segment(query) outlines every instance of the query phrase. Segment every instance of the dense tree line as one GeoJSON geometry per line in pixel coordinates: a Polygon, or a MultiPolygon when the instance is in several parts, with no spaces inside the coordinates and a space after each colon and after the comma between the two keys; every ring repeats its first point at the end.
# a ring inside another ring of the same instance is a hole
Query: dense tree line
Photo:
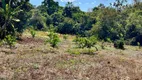
{"type": "Polygon", "coordinates": [[[96,36],[98,39],[106,41],[110,40],[112,41],[121,40],[121,39],[125,40],[127,44],[131,44],[135,45],[139,42],[142,46],[142,2],[139,0],[134,0],[132,4],[128,4],[126,0],[117,0],[109,6],[105,6],[102,4],[92,9],[92,12],[82,12],[78,6],[74,6],[72,2],[68,2],[65,7],[59,6],[59,3],[54,1],[55,0],[44,0],[40,6],[36,7],[35,7],[29,3],[29,0],[3,0],[0,4],[1,10],[0,8],[0,33],[1,33],[0,37],[2,40],[6,34],[17,32],[23,32],[23,29],[24,31],[26,27],[31,27],[31,26],[36,30],[41,30],[46,31],[52,28],[55,31],[59,33],[66,34],[73,34],[78,35],[82,37],[96,36]],[[8,12],[6,11],[7,5],[5,4],[9,4],[9,7],[8,12]],[[8,13],[7,15],[1,14],[2,13],[8,13]],[[2,28],[5,26],[5,29],[2,28]]]}

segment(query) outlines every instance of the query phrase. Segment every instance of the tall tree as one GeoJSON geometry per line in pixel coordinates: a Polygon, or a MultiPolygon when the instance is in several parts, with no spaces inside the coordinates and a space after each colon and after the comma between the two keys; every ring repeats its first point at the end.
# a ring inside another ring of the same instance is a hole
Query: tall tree
{"type": "Polygon", "coordinates": [[[73,14],[74,13],[78,13],[82,11],[79,9],[79,7],[74,6],[72,2],[68,2],[65,7],[63,11],[63,15],[66,17],[68,17],[72,18],[73,14]]]}
{"type": "Polygon", "coordinates": [[[42,6],[43,5],[46,7],[47,11],[47,12],[49,15],[53,14],[53,13],[58,11],[59,7],[59,6],[58,2],[56,2],[53,0],[45,0],[42,2],[42,6]]]}
{"type": "Polygon", "coordinates": [[[9,4],[5,4],[7,3],[3,0],[2,3],[2,8],[0,8],[0,10],[1,16],[2,16],[4,21],[2,22],[2,26],[0,27],[0,31],[1,35],[0,36],[2,40],[6,35],[6,33],[7,33],[11,32],[6,30],[8,29],[12,29],[10,30],[14,31],[14,24],[12,23],[17,22],[21,21],[15,17],[17,16],[14,16],[22,10],[19,10],[19,7],[18,7],[14,9],[11,8],[11,3],[10,5],[11,1],[11,0],[9,2],[9,4]]]}
{"type": "Polygon", "coordinates": [[[120,12],[120,10],[121,12],[124,7],[125,4],[126,6],[127,0],[116,0],[113,5],[116,9],[116,10],[120,12]]]}
{"type": "Polygon", "coordinates": [[[32,6],[29,4],[29,0],[20,0],[22,1],[16,0],[2,0],[2,7],[0,7],[0,17],[2,21],[0,21],[0,28],[1,32],[0,30],[1,35],[0,38],[2,39],[8,34],[14,34],[14,32],[18,30],[19,31],[21,31],[23,28],[23,26],[26,22],[27,19],[26,18],[27,14],[26,16],[26,11],[27,11],[31,8],[28,8],[32,6]],[[23,17],[24,15],[24,19],[23,17]],[[24,24],[22,24],[23,22],[24,24]]]}

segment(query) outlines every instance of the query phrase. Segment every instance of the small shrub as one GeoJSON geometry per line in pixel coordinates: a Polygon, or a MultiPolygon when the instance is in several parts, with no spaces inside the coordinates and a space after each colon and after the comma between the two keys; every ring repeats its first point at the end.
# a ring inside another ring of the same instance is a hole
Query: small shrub
{"type": "Polygon", "coordinates": [[[141,46],[140,42],[137,42],[137,44],[140,50],[141,46]]]}
{"type": "Polygon", "coordinates": [[[14,47],[14,46],[16,43],[16,37],[11,35],[7,35],[4,40],[4,42],[8,45],[9,45],[10,48],[14,47]]]}
{"type": "Polygon", "coordinates": [[[67,40],[68,36],[69,35],[63,35],[63,39],[66,40],[67,40]]]}
{"type": "Polygon", "coordinates": [[[95,43],[96,45],[97,39],[95,36],[90,36],[92,37],[76,37],[76,39],[74,41],[79,48],[86,48],[84,47],[89,48],[94,47],[95,43]]]}
{"type": "Polygon", "coordinates": [[[77,37],[72,41],[75,42],[76,45],[80,48],[84,48],[85,46],[85,38],[81,37],[77,37]]]}
{"type": "Polygon", "coordinates": [[[35,38],[36,32],[35,30],[30,30],[30,32],[33,38],[35,38]]]}
{"type": "Polygon", "coordinates": [[[114,47],[118,49],[124,49],[122,50],[126,49],[124,47],[124,41],[122,40],[118,40],[114,42],[114,47]]]}
{"type": "Polygon", "coordinates": [[[0,40],[0,46],[4,45],[3,44],[3,40],[0,40]]]}
{"type": "Polygon", "coordinates": [[[94,46],[97,42],[97,38],[94,36],[90,36],[92,37],[86,38],[86,40],[85,47],[89,48],[94,47],[94,46]]]}
{"type": "Polygon", "coordinates": [[[48,31],[51,32],[56,32],[57,30],[57,28],[52,25],[54,24],[50,24],[49,27],[48,31]]]}
{"type": "Polygon", "coordinates": [[[106,41],[110,43],[112,42],[110,38],[107,38],[106,41]]]}
{"type": "Polygon", "coordinates": [[[33,64],[33,68],[35,69],[39,69],[40,66],[37,64],[33,64]]]}
{"type": "Polygon", "coordinates": [[[22,33],[16,32],[16,36],[17,38],[15,39],[19,40],[22,40],[22,33]]]}
{"type": "Polygon", "coordinates": [[[104,49],[105,49],[105,41],[103,40],[101,44],[101,48],[104,49]]]}
{"type": "Polygon", "coordinates": [[[46,41],[46,43],[49,43],[53,48],[57,47],[57,46],[60,41],[58,34],[51,32],[50,32],[48,36],[49,37],[46,41]]]}
{"type": "Polygon", "coordinates": [[[68,52],[71,54],[79,55],[80,54],[79,50],[73,50],[69,49],[68,52]]]}
{"type": "Polygon", "coordinates": [[[82,49],[81,52],[81,54],[84,54],[93,55],[95,51],[94,49],[82,49]]]}

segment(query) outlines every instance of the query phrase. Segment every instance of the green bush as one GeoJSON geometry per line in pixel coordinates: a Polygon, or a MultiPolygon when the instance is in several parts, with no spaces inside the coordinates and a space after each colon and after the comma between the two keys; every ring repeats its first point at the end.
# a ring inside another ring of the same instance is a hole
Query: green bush
{"type": "Polygon", "coordinates": [[[124,49],[122,50],[126,49],[124,47],[124,41],[122,40],[118,40],[114,42],[114,47],[118,49],[124,49]]]}
{"type": "Polygon", "coordinates": [[[110,43],[112,42],[110,38],[107,38],[106,41],[110,43]]]}
{"type": "Polygon", "coordinates": [[[57,28],[54,26],[52,25],[54,24],[50,24],[49,27],[48,32],[56,32],[57,28]]]}
{"type": "Polygon", "coordinates": [[[85,38],[81,37],[77,37],[72,41],[75,42],[76,45],[80,48],[84,48],[85,46],[85,38]]]}
{"type": "Polygon", "coordinates": [[[30,32],[33,38],[35,38],[36,32],[35,30],[30,30],[30,32]]]}
{"type": "Polygon", "coordinates": [[[80,51],[75,49],[68,49],[68,52],[71,54],[79,55],[80,53],[80,51]]]}
{"type": "Polygon", "coordinates": [[[57,47],[57,46],[60,41],[58,34],[51,32],[50,32],[48,36],[49,37],[46,41],[46,43],[49,43],[53,48],[57,47]]]}
{"type": "Polygon", "coordinates": [[[101,48],[104,49],[105,49],[105,41],[103,40],[101,44],[101,48]]]}
{"type": "Polygon", "coordinates": [[[95,36],[90,36],[92,37],[76,37],[76,39],[74,41],[79,48],[86,48],[84,47],[89,48],[94,47],[95,43],[96,45],[97,39],[95,36]]]}
{"type": "Polygon", "coordinates": [[[68,36],[67,34],[65,35],[63,35],[63,39],[66,40],[67,40],[68,36]]]}
{"type": "Polygon", "coordinates": [[[8,45],[9,45],[10,48],[14,47],[14,46],[16,43],[16,37],[11,35],[7,35],[4,40],[4,42],[8,45]]]}
{"type": "Polygon", "coordinates": [[[4,45],[3,44],[3,40],[0,40],[0,46],[4,45]]]}
{"type": "Polygon", "coordinates": [[[137,44],[140,50],[141,46],[140,42],[137,42],[137,44]]]}

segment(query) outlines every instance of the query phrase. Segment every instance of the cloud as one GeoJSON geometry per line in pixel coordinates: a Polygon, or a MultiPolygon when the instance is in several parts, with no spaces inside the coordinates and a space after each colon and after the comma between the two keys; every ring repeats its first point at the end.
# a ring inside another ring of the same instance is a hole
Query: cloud
{"type": "Polygon", "coordinates": [[[88,4],[90,3],[85,3],[88,4]]]}
{"type": "Polygon", "coordinates": [[[78,4],[82,4],[80,1],[78,4]]]}
{"type": "Polygon", "coordinates": [[[91,4],[95,4],[93,1],[91,4]]]}
{"type": "Polygon", "coordinates": [[[87,5],[92,5],[96,4],[96,1],[92,1],[94,2],[90,2],[84,3],[87,5]]]}
{"type": "Polygon", "coordinates": [[[75,0],[59,0],[62,2],[73,2],[77,0],[75,0]]]}
{"type": "Polygon", "coordinates": [[[95,4],[97,2],[95,1],[90,4],[95,4]]]}

